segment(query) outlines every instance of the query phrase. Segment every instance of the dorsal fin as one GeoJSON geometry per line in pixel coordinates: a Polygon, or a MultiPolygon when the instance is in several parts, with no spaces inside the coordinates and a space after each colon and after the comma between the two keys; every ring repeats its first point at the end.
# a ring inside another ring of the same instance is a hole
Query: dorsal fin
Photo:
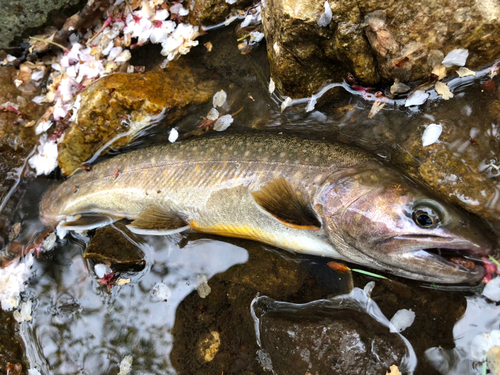
{"type": "Polygon", "coordinates": [[[263,187],[258,191],[251,194],[258,205],[273,216],[282,223],[287,226],[298,229],[321,229],[321,224],[310,205],[307,203],[299,192],[295,191],[285,179],[281,178],[272,181],[263,187]]]}
{"type": "Polygon", "coordinates": [[[127,225],[127,228],[134,233],[138,234],[155,235],[167,235],[184,231],[189,229],[189,225],[185,221],[175,214],[165,210],[157,206],[150,206],[140,213],[140,214],[131,224],[127,225]]]}

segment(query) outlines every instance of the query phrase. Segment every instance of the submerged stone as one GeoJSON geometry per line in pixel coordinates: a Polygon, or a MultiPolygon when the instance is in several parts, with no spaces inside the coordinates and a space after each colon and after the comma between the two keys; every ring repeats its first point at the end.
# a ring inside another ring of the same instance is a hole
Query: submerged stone
{"type": "Polygon", "coordinates": [[[14,364],[19,362],[22,366],[23,370],[21,374],[27,374],[28,362],[25,353],[25,346],[23,341],[19,332],[20,326],[14,318],[12,312],[3,311],[0,307],[0,373],[4,374],[9,373],[8,368],[9,363],[14,364]]]}
{"type": "Polygon", "coordinates": [[[201,298],[196,291],[187,296],[177,307],[174,327],[172,331],[174,338],[174,345],[169,358],[178,374],[219,374],[223,372],[230,374],[262,374],[262,368],[255,357],[259,348],[255,340],[254,325],[250,309],[251,302],[258,293],[264,293],[275,298],[297,301],[309,301],[329,294],[346,293],[346,281],[351,276],[337,274],[326,265],[310,265],[314,269],[308,269],[308,263],[298,256],[275,250],[264,250],[265,246],[256,242],[232,239],[227,242],[235,243],[249,251],[249,260],[244,264],[238,264],[221,273],[214,276],[208,280],[212,292],[205,298],[201,298]]]}
{"type": "Polygon", "coordinates": [[[59,153],[58,161],[63,174],[68,175],[74,172],[84,162],[90,158],[99,150],[104,152],[110,147],[119,148],[129,143],[138,133],[160,121],[167,125],[179,120],[187,111],[189,105],[197,105],[203,103],[212,98],[215,91],[215,85],[213,81],[201,79],[202,73],[190,68],[169,64],[167,69],[148,72],[144,74],[130,74],[118,73],[104,77],[93,84],[82,93],[81,105],[77,118],[58,145],[59,153]]]}
{"type": "Polygon", "coordinates": [[[392,365],[411,373],[415,364],[413,350],[401,335],[390,333],[387,321],[375,304],[361,289],[355,289],[350,295],[340,296],[330,300],[320,300],[301,305],[274,301],[266,296],[256,298],[252,304],[252,309],[255,313],[258,340],[262,349],[260,354],[262,366],[276,374],[380,374],[385,375],[392,365]]]}
{"type": "Polygon", "coordinates": [[[142,268],[145,266],[145,254],[134,242],[140,240],[123,225],[115,224],[119,228],[117,229],[112,226],[107,226],[97,230],[95,235],[90,242],[89,246],[85,249],[84,256],[87,259],[92,259],[102,261],[109,261],[116,265],[129,266],[138,266],[142,268]]]}

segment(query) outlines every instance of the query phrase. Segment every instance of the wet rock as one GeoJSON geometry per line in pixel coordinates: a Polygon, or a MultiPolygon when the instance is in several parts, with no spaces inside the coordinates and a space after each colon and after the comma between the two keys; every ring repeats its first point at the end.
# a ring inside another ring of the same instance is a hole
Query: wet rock
{"type": "Polygon", "coordinates": [[[492,136],[491,132],[496,127],[483,131],[477,131],[476,137],[471,137],[471,132],[475,133],[473,125],[464,125],[457,127],[450,123],[443,123],[443,131],[438,142],[426,147],[422,146],[422,132],[414,132],[402,146],[403,152],[396,156],[395,162],[403,166],[407,173],[415,180],[427,184],[431,189],[440,193],[456,204],[495,223],[499,223],[500,203],[496,197],[500,195],[497,178],[488,178],[488,169],[495,173],[494,167],[488,166],[490,159],[495,164],[494,158],[499,142],[497,136],[492,136]]]}
{"type": "MultiPolygon", "coordinates": [[[[208,280],[212,292],[203,300],[195,290],[181,302],[176,311],[175,324],[173,329],[174,343],[170,356],[173,365],[179,374],[219,374],[223,372],[229,374],[262,374],[262,368],[256,359],[257,346],[254,330],[254,323],[250,311],[250,303],[257,293],[268,293],[275,298],[299,302],[308,301],[330,294],[346,291],[346,281],[326,265],[311,265],[301,262],[299,257],[282,252],[265,250],[263,245],[255,242],[230,239],[228,241],[249,250],[249,258],[246,263],[233,266],[223,273],[214,276],[208,280]],[[221,343],[216,350],[218,339],[221,343]]],[[[191,235],[191,239],[198,235],[191,235]]]]}
{"type": "Polygon", "coordinates": [[[189,23],[196,25],[201,25],[205,26],[217,24],[223,22],[230,13],[232,9],[243,9],[248,6],[253,4],[254,0],[202,0],[200,1],[188,0],[186,4],[186,8],[191,10],[188,16],[189,23]]]}
{"type": "MultiPolygon", "coordinates": [[[[0,206],[3,204],[11,189],[17,183],[20,176],[23,172],[23,166],[27,157],[33,149],[37,142],[35,131],[34,122],[44,112],[44,107],[37,105],[31,101],[32,96],[21,93],[13,82],[16,72],[13,67],[0,67],[0,107],[6,103],[11,103],[18,107],[19,114],[7,108],[0,112],[0,206]]],[[[0,233],[6,236],[9,232],[13,213],[19,202],[23,193],[22,189],[18,189],[5,203],[5,207],[0,210],[0,233]]],[[[0,242],[1,248],[6,238],[2,238],[0,242]]]]}
{"type": "Polygon", "coordinates": [[[70,6],[74,6],[82,2],[79,0],[55,0],[51,1],[35,0],[2,0],[0,3],[0,29],[2,32],[2,38],[0,42],[0,48],[4,50],[16,37],[20,37],[26,29],[42,26],[49,18],[52,11],[70,6]]]}
{"type": "Polygon", "coordinates": [[[19,325],[14,318],[12,312],[7,312],[0,309],[0,374],[8,373],[8,368],[9,364],[21,364],[23,370],[22,370],[21,374],[27,374],[27,360],[25,356],[25,347],[22,339],[19,333],[19,325]]]}
{"type": "Polygon", "coordinates": [[[452,3],[431,0],[409,4],[403,11],[398,2],[382,2],[373,0],[329,2],[331,9],[331,22],[319,21],[325,11],[324,0],[270,0],[263,9],[263,22],[273,80],[286,94],[294,97],[309,95],[319,88],[327,79],[338,80],[344,73],[351,72],[365,85],[398,80],[405,82],[427,78],[436,64],[441,62],[448,53],[456,49],[468,49],[467,67],[475,68],[493,61],[500,52],[500,45],[497,41],[500,34],[500,9],[496,2],[463,0],[452,3]]]}
{"type": "Polygon", "coordinates": [[[82,93],[81,105],[77,118],[77,122],[73,124],[58,144],[59,155],[58,160],[62,173],[68,175],[75,171],[84,162],[105,145],[111,146],[118,148],[127,144],[142,130],[161,120],[166,124],[170,124],[181,118],[187,111],[189,105],[197,105],[211,99],[216,90],[214,82],[201,79],[203,73],[192,69],[172,64],[165,70],[157,70],[141,74],[128,74],[118,73],[107,76],[97,81],[82,93]]]}
{"type": "Polygon", "coordinates": [[[102,261],[109,261],[115,265],[127,267],[138,267],[142,269],[145,265],[145,253],[135,244],[141,241],[123,225],[119,224],[112,226],[107,226],[97,230],[95,235],[90,242],[89,246],[84,250],[84,258],[102,261]]]}
{"type": "MultiPolygon", "coordinates": [[[[254,304],[262,350],[259,355],[263,366],[277,374],[385,374],[393,364],[400,365],[411,352],[400,335],[390,333],[389,328],[379,322],[352,302],[352,300],[342,298],[342,303],[338,303],[334,300],[320,300],[304,305],[300,305],[274,301],[266,297],[258,297],[254,304]]],[[[354,291],[363,292],[359,289],[354,291]]]]}

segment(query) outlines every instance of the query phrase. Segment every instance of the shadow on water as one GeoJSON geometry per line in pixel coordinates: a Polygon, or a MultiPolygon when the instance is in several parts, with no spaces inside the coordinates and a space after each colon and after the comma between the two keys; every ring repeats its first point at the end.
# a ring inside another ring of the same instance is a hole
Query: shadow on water
{"type": "MultiPolygon", "coordinates": [[[[44,374],[118,374],[120,361],[127,355],[133,356],[132,374],[253,374],[270,373],[257,358],[259,350],[250,305],[258,294],[275,300],[299,304],[349,293],[353,287],[350,274],[342,275],[329,268],[326,259],[291,254],[254,242],[194,234],[165,237],[145,237],[132,243],[144,253],[144,265],[135,270],[127,265],[120,268],[118,279],[131,280],[120,286],[112,286],[110,292],[98,282],[94,269],[95,261],[82,257],[93,236],[93,232],[84,235],[71,235],[59,241],[53,251],[44,253],[34,262],[33,275],[22,298],[33,300],[33,321],[21,323],[20,333],[26,344],[26,355],[32,366],[44,374]],[[168,294],[165,302],[151,292],[158,283],[166,285],[168,294]],[[206,297],[206,279],[211,289],[206,297]]],[[[360,146],[396,164],[417,180],[433,187],[447,175],[475,176],[477,186],[489,186],[488,194],[498,194],[498,178],[490,165],[497,162],[500,136],[496,130],[500,105],[499,90],[486,91],[479,81],[456,92],[455,99],[445,102],[441,100],[430,101],[419,108],[386,107],[372,118],[367,118],[373,103],[337,88],[309,114],[301,107],[292,107],[281,113],[279,106],[269,95],[267,85],[269,75],[264,45],[246,55],[239,55],[235,34],[230,28],[200,38],[200,45],[181,59],[186,64],[203,66],[227,93],[229,106],[225,111],[232,114],[242,108],[228,132],[255,129],[336,140],[360,146]],[[422,132],[430,123],[441,123],[444,129],[440,142],[432,147],[436,153],[423,153],[421,143],[422,132]],[[432,176],[421,168],[440,152],[457,162],[444,163],[442,171],[432,176]],[[211,53],[202,45],[209,40],[214,45],[211,53]]],[[[371,296],[388,319],[401,309],[412,309],[416,314],[415,323],[403,333],[413,347],[418,359],[417,374],[439,374],[454,366],[461,369],[449,373],[480,374],[480,363],[468,359],[467,346],[474,335],[499,328],[498,307],[482,298],[477,290],[455,291],[422,288],[418,283],[394,278],[392,282],[377,280],[371,296]],[[435,348],[453,354],[452,364],[436,353],[435,348]],[[473,304],[475,318],[460,319],[473,304]],[[491,322],[478,328],[474,320],[491,322]]],[[[29,193],[14,218],[23,222],[36,221],[39,197],[48,183],[39,178],[41,186],[31,182],[29,193]]],[[[211,102],[190,110],[189,114],[175,125],[182,138],[200,134],[199,126],[211,107],[211,102]]],[[[146,46],[137,50],[131,64],[152,68],[162,62],[156,46],[146,46]]],[[[166,142],[169,130],[159,125],[137,140],[133,147],[141,147],[153,143],[166,142]]],[[[280,337],[277,331],[305,321],[326,325],[322,319],[313,319],[310,314],[307,319],[274,320],[265,328],[280,337]]],[[[495,215],[500,206],[497,201],[485,201],[479,213],[488,218],[493,229],[498,228],[495,215]]],[[[362,288],[373,278],[354,274],[354,286],[362,288]]],[[[452,199],[465,201],[467,192],[457,183],[452,199]]],[[[288,374],[299,373],[293,361],[301,361],[294,357],[289,364],[288,374]]],[[[117,246],[117,241],[99,241],[100,248],[117,246]]],[[[11,349],[12,356],[22,361],[22,349],[11,349]]]]}

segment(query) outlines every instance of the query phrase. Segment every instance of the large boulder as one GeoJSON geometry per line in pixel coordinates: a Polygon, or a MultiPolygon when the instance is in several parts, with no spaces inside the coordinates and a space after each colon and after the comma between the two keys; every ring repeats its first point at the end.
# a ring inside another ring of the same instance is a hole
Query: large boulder
{"type": "Polygon", "coordinates": [[[216,90],[214,81],[202,80],[201,75],[189,68],[172,64],[165,70],[157,70],[141,74],[116,73],[102,78],[90,86],[82,93],[81,106],[78,112],[77,121],[73,123],[58,145],[59,154],[58,159],[59,165],[63,174],[69,175],[105,145],[112,146],[116,148],[128,144],[139,132],[161,120],[166,124],[170,124],[180,119],[187,111],[189,105],[197,105],[207,101],[212,97],[216,90]]]}
{"type": "Polygon", "coordinates": [[[403,81],[414,81],[427,78],[436,64],[440,63],[446,54],[455,49],[469,49],[468,68],[475,68],[492,61],[500,55],[500,3],[496,0],[460,0],[455,2],[424,0],[402,4],[398,1],[350,0],[328,2],[331,12],[331,22],[323,0],[268,0],[263,8],[263,22],[272,76],[283,93],[296,97],[310,95],[328,79],[339,80],[350,71],[364,85],[371,85],[383,82],[391,82],[396,79],[403,81]]]}

